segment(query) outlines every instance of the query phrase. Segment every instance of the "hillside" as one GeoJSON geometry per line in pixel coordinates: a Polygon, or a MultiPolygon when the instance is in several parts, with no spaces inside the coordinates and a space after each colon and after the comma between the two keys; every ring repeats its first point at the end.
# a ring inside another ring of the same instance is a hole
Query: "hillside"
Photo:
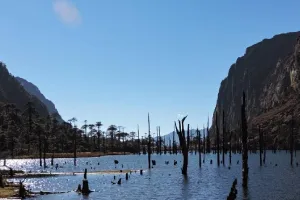
{"type": "Polygon", "coordinates": [[[46,98],[41,92],[37,86],[30,82],[22,78],[18,77],[16,77],[16,79],[24,88],[28,93],[36,97],[47,107],[49,114],[53,114],[56,116],[57,120],[61,122],[63,121],[56,108],[53,102],[46,98]]]}
{"type": "Polygon", "coordinates": [[[289,129],[289,124],[292,118],[299,121],[300,107],[300,100],[299,96],[300,88],[300,40],[298,39],[300,32],[295,32],[277,35],[270,39],[266,39],[246,49],[245,55],[237,59],[236,63],[231,66],[227,77],[221,83],[218,95],[217,103],[214,114],[212,130],[214,130],[215,124],[215,115],[217,110],[220,114],[224,108],[228,130],[239,130],[240,111],[242,92],[245,91],[247,100],[247,118],[249,126],[250,135],[257,136],[257,128],[259,124],[268,135],[270,140],[277,139],[280,143],[285,143],[289,129]]]}
{"type": "Polygon", "coordinates": [[[11,103],[16,105],[18,109],[24,110],[25,108],[25,104],[26,104],[30,101],[32,101],[36,109],[39,113],[42,116],[46,116],[48,115],[48,111],[45,105],[39,100],[34,96],[30,95],[20,84],[8,71],[5,64],[1,62],[0,63],[0,103],[11,103]]]}

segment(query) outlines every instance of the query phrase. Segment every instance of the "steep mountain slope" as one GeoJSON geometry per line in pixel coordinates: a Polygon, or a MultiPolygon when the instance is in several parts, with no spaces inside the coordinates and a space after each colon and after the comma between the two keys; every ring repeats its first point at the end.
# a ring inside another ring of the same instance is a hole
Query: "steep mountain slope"
{"type": "Polygon", "coordinates": [[[30,95],[20,84],[8,71],[4,63],[0,62],[0,102],[3,103],[12,103],[16,105],[18,109],[24,110],[25,108],[25,104],[26,104],[30,101],[32,101],[36,109],[39,113],[42,116],[46,116],[48,115],[48,111],[45,105],[39,100],[34,96],[30,95]]]}
{"type": "Polygon", "coordinates": [[[53,102],[49,100],[42,94],[37,86],[30,82],[22,78],[18,77],[16,77],[16,80],[19,81],[19,82],[29,94],[36,96],[41,102],[45,104],[47,108],[49,113],[51,114],[55,114],[58,121],[63,121],[56,108],[53,102]]]}
{"type": "Polygon", "coordinates": [[[276,132],[281,136],[280,140],[285,140],[284,136],[288,131],[288,125],[293,116],[298,120],[300,112],[299,84],[300,84],[299,74],[300,66],[300,43],[299,38],[300,32],[294,32],[274,36],[272,39],[266,39],[246,49],[245,55],[237,59],[236,63],[232,65],[226,78],[221,83],[219,91],[217,103],[214,114],[212,130],[215,126],[215,117],[216,111],[220,114],[224,108],[227,127],[232,130],[238,130],[240,118],[240,111],[242,92],[245,91],[247,100],[247,114],[250,133],[253,128],[253,134],[256,133],[254,129],[260,124],[264,131],[270,134],[276,132]],[[281,127],[280,132],[277,131],[279,124],[281,127]]]}

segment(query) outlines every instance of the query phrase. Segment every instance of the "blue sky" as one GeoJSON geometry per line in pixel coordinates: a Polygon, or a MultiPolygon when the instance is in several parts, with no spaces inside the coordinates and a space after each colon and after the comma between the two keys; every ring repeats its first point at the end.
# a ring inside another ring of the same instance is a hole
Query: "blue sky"
{"type": "Polygon", "coordinates": [[[230,65],[236,61],[237,57],[242,56],[248,46],[279,33],[299,30],[300,1],[261,0],[245,1],[236,0],[220,1],[180,0],[70,0],[0,0],[0,26],[0,60],[6,63],[9,70],[13,75],[22,77],[36,84],[47,98],[53,101],[64,119],[76,117],[80,126],[86,118],[90,124],[101,120],[105,130],[109,124],[123,125],[126,131],[135,131],[138,123],[142,133],[147,132],[147,113],[150,112],[152,131],[160,124],[163,135],[173,130],[173,123],[179,114],[189,114],[187,121],[193,128],[206,124],[208,114],[213,112],[221,80],[226,77],[230,65]]]}

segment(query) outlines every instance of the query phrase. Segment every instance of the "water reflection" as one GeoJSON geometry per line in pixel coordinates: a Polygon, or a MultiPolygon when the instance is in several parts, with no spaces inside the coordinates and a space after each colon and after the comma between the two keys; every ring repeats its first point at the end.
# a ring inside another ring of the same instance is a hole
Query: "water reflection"
{"type": "MultiPolygon", "coordinates": [[[[107,170],[115,170],[114,159],[120,160],[116,168],[117,170],[124,169],[138,170],[131,174],[129,180],[125,182],[125,174],[88,174],[89,185],[91,190],[96,190],[87,197],[83,197],[74,192],[78,185],[82,183],[83,174],[72,176],[59,176],[55,177],[26,179],[25,184],[34,191],[60,191],[69,193],[56,195],[44,195],[35,199],[51,200],[66,199],[70,200],[87,199],[119,199],[123,200],[142,199],[214,199],[225,199],[229,193],[233,180],[237,177],[238,181],[237,189],[238,191],[238,199],[270,199],[274,200],[285,199],[289,200],[296,199],[300,196],[300,190],[299,167],[291,167],[289,163],[289,154],[282,152],[275,154],[268,152],[266,165],[259,167],[259,154],[249,154],[249,172],[248,189],[243,191],[242,182],[241,163],[237,164],[237,161],[242,159],[240,155],[232,155],[232,163],[231,168],[221,166],[217,167],[216,156],[212,154],[206,156],[207,160],[213,159],[213,164],[206,162],[199,170],[198,161],[198,155],[190,155],[187,180],[182,176],[181,171],[182,159],[181,155],[154,155],[151,157],[157,161],[156,166],[149,171],[147,161],[147,156],[140,155],[116,156],[108,156],[97,158],[79,158],[77,167],[73,167],[73,159],[55,159],[54,164],[58,163],[59,167],[56,172],[55,167],[50,167],[46,170],[53,173],[78,172],[83,172],[84,168],[88,168],[88,172],[107,170]],[[116,180],[122,177],[122,185],[110,184],[116,175],[116,180]],[[173,166],[173,159],[178,161],[177,166],[173,166]],[[144,169],[143,175],[139,174],[139,169],[144,169]],[[169,165],[164,164],[167,160],[171,161],[169,165]],[[274,166],[276,162],[279,166],[274,166]]],[[[7,164],[16,169],[20,169],[35,172],[43,170],[39,165],[39,160],[8,160],[7,164]]],[[[46,160],[49,165],[51,160],[46,160]]]]}

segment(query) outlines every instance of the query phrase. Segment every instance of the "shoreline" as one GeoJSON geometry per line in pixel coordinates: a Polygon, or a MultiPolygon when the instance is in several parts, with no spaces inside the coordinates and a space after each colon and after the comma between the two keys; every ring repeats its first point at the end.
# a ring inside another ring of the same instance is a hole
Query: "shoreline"
{"type": "MultiPolygon", "coordinates": [[[[133,153],[127,152],[123,153],[125,152],[108,152],[104,154],[103,152],[77,152],[77,157],[75,158],[92,157],[100,157],[105,156],[120,155],[133,155],[133,153]]],[[[54,154],[53,158],[73,158],[74,154],[72,153],[54,153],[53,156],[54,154]]],[[[31,155],[25,155],[15,156],[14,160],[15,159],[39,159],[39,155],[38,154],[35,154],[31,155]]],[[[47,153],[46,155],[46,159],[51,159],[52,155],[52,153],[47,153]]],[[[10,157],[9,159],[11,159],[10,157]]]]}
{"type": "Polygon", "coordinates": [[[10,186],[2,188],[0,186],[0,198],[11,198],[16,196],[17,194],[16,187],[13,187],[10,186]]]}

